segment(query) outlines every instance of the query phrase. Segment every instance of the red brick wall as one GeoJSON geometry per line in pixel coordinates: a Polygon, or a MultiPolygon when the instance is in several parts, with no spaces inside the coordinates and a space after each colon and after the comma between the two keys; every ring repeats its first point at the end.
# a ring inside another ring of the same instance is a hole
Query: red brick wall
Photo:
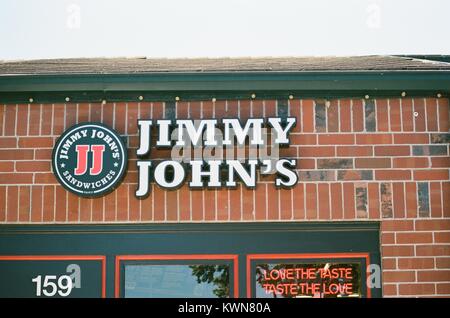
{"type": "MultiPolygon", "coordinates": [[[[291,135],[291,146],[281,152],[283,156],[298,158],[299,183],[293,190],[276,190],[271,180],[262,180],[255,191],[240,187],[236,190],[190,191],[186,187],[173,191],[164,191],[153,185],[151,195],[145,200],[136,200],[134,196],[137,177],[134,152],[138,142],[136,118],[161,118],[169,113],[169,104],[160,103],[54,104],[34,104],[0,105],[0,223],[55,223],[220,221],[363,220],[381,220],[381,248],[383,264],[384,296],[419,296],[450,295],[450,252],[449,99],[421,98],[395,98],[371,100],[351,99],[330,100],[291,100],[286,110],[292,116],[297,116],[299,122],[291,135]],[[76,123],[84,121],[99,121],[114,127],[120,134],[128,136],[130,162],[128,172],[122,185],[109,195],[98,199],[83,199],[66,192],[56,181],[51,171],[50,157],[55,139],[67,128],[76,123]]],[[[282,111],[286,101],[246,101],[178,102],[175,107],[177,117],[202,118],[233,116],[243,119],[253,116],[272,116],[282,111]]],[[[166,158],[170,152],[166,150],[152,151],[152,158],[166,158]]]]}

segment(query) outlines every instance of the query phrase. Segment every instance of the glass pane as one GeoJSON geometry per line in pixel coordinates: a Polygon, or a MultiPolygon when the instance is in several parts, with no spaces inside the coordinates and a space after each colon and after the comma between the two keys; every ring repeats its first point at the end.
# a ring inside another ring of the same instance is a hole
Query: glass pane
{"type": "Polygon", "coordinates": [[[148,264],[144,265],[125,265],[125,298],[225,298],[230,297],[229,270],[229,265],[171,265],[173,264],[159,265],[148,264]]]}
{"type": "Polygon", "coordinates": [[[361,297],[361,267],[360,263],[324,263],[268,263],[256,265],[256,297],[261,298],[303,298],[307,297],[322,298],[347,297],[361,297]]]}

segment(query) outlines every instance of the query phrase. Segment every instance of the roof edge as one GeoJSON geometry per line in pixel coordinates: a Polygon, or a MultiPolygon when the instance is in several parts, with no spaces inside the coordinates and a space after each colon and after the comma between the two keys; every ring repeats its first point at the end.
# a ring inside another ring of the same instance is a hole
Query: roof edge
{"type": "Polygon", "coordinates": [[[399,96],[404,91],[409,96],[418,95],[435,96],[439,94],[444,97],[450,95],[450,71],[423,70],[419,71],[384,71],[290,72],[188,73],[117,74],[99,74],[29,75],[0,76],[0,102],[27,103],[31,97],[36,102],[64,102],[66,96],[72,101],[99,101],[105,100],[124,101],[137,100],[138,96],[143,96],[143,100],[174,100],[176,96],[185,99],[201,99],[214,97],[228,99],[234,97],[247,98],[254,93],[259,97],[263,96],[286,97],[292,94],[299,96],[349,96],[399,96]]]}
{"type": "Polygon", "coordinates": [[[450,86],[450,71],[434,70],[421,70],[419,71],[344,71],[270,72],[181,72],[138,74],[74,74],[52,75],[20,75],[0,76],[0,92],[27,91],[69,91],[74,90],[99,91],[137,91],[141,90],[152,91],[220,90],[277,89],[332,89],[336,90],[349,89],[377,90],[382,89],[433,89],[448,90],[450,86]]]}

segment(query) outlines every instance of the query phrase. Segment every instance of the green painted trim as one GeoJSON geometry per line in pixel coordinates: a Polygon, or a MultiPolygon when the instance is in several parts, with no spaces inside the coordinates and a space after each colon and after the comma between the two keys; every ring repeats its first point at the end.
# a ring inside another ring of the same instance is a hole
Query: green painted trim
{"type": "Polygon", "coordinates": [[[64,103],[67,96],[71,102],[98,102],[105,100],[114,102],[125,101],[138,101],[138,96],[143,96],[145,101],[165,101],[174,100],[178,96],[181,100],[220,99],[250,98],[251,94],[256,94],[256,98],[286,98],[290,95],[305,97],[329,98],[344,97],[361,97],[367,94],[374,96],[399,96],[404,91],[410,96],[435,96],[439,93],[446,97],[450,92],[450,71],[408,71],[370,72],[339,72],[298,72],[208,73],[180,73],[126,74],[80,75],[20,75],[0,76],[0,103],[27,103],[31,97],[35,103],[64,103]]]}
{"type": "Polygon", "coordinates": [[[41,224],[0,224],[0,235],[25,234],[54,233],[63,234],[92,234],[96,233],[100,234],[107,233],[140,233],[163,232],[211,232],[230,231],[234,232],[265,231],[287,231],[291,230],[298,231],[317,231],[321,230],[340,231],[359,230],[378,231],[380,228],[380,223],[375,221],[360,221],[354,222],[346,221],[338,222],[254,222],[224,223],[167,223],[145,224],[41,224]]]}
{"type": "Polygon", "coordinates": [[[255,100],[267,99],[280,100],[287,100],[291,94],[295,99],[302,98],[326,99],[345,98],[363,98],[368,95],[372,98],[391,98],[400,97],[402,92],[406,91],[408,97],[436,97],[439,92],[444,97],[450,96],[450,94],[441,90],[431,91],[432,90],[418,91],[401,90],[391,91],[331,91],[326,90],[322,91],[234,91],[224,92],[220,91],[212,92],[184,92],[180,93],[166,92],[32,92],[10,93],[0,93],[0,104],[28,104],[31,97],[34,104],[56,104],[66,103],[66,97],[70,98],[69,103],[100,103],[104,100],[108,102],[166,102],[175,101],[177,96],[182,101],[205,101],[214,98],[218,101],[229,100],[242,100],[251,99],[252,94],[256,95],[255,100]],[[139,96],[143,96],[143,100],[139,100],[139,96]]]}

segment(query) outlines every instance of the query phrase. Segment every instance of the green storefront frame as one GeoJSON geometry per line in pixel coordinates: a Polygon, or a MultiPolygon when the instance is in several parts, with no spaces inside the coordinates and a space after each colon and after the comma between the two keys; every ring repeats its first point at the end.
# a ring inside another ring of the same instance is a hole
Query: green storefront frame
{"type": "MultiPolygon", "coordinates": [[[[96,296],[114,297],[123,295],[124,283],[116,278],[123,273],[123,264],[128,260],[170,260],[203,259],[207,260],[222,259],[231,262],[233,270],[232,280],[237,287],[230,296],[241,297],[253,296],[248,287],[255,281],[248,273],[253,273],[252,260],[268,258],[296,259],[305,255],[310,259],[329,259],[336,255],[336,259],[362,258],[366,267],[368,262],[381,266],[379,222],[300,222],[248,223],[217,223],[135,224],[69,225],[60,224],[18,225],[0,225],[0,266],[6,262],[19,262],[13,258],[23,258],[22,262],[34,262],[31,267],[34,272],[28,274],[24,272],[22,276],[30,277],[39,272],[48,273],[52,256],[56,262],[74,259],[91,264],[86,279],[96,282],[96,296]],[[43,257],[45,260],[35,260],[43,257]]],[[[24,288],[32,288],[31,284],[4,287],[0,287],[0,294],[4,297],[10,295],[29,295],[30,291],[20,290],[24,288]]],[[[367,288],[364,276],[362,282],[363,290],[367,290],[363,296],[382,297],[381,288],[367,288]]],[[[94,291],[81,288],[76,295],[80,297],[91,296],[94,291]]],[[[11,263],[10,270],[18,265],[11,263]]],[[[24,271],[31,270],[24,267],[24,271]]]]}

